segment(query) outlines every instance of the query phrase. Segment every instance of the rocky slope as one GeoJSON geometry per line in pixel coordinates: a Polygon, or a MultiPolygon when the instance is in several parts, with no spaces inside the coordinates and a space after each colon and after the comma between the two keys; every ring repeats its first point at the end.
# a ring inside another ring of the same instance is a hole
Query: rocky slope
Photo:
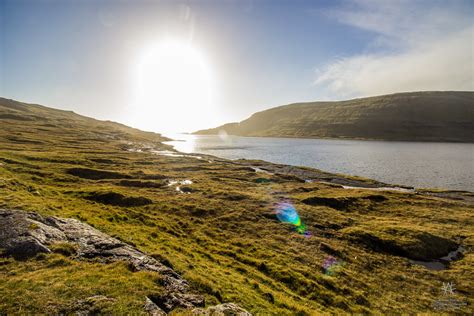
{"type": "Polygon", "coordinates": [[[85,118],[72,113],[0,99],[0,207],[2,211],[0,235],[0,314],[161,314],[166,311],[171,315],[243,313],[278,315],[433,313],[442,311],[468,314],[472,312],[474,241],[473,194],[468,192],[418,191],[407,188],[385,190],[389,185],[366,179],[330,174],[319,170],[286,166],[251,160],[231,161],[210,156],[177,153],[161,143],[164,138],[156,134],[142,132],[122,125],[85,118]],[[451,282],[456,289],[450,297],[443,295],[442,286],[451,282]]]}
{"type": "Polygon", "coordinates": [[[230,135],[251,136],[325,138],[371,139],[407,141],[421,141],[474,142],[474,92],[411,92],[334,102],[320,102],[298,103],[277,107],[253,114],[250,118],[238,123],[231,123],[212,129],[198,131],[194,134],[218,134],[224,131],[230,135]]]}

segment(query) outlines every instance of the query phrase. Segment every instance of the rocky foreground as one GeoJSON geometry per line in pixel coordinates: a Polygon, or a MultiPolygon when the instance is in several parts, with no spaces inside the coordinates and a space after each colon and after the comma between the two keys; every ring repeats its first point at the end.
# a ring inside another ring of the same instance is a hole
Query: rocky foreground
{"type": "MultiPolygon", "coordinates": [[[[191,309],[190,313],[194,315],[208,315],[217,310],[221,311],[225,314],[234,313],[244,316],[251,314],[233,304],[223,304],[205,309],[199,309],[195,307],[204,307],[204,297],[200,295],[190,294],[188,282],[180,277],[177,273],[157,260],[141,252],[134,247],[107,235],[90,226],[75,219],[66,219],[54,217],[43,217],[36,213],[17,210],[8,210],[0,209],[0,246],[5,256],[12,256],[23,261],[42,253],[52,253],[50,246],[59,246],[62,251],[78,260],[91,259],[97,259],[105,264],[116,261],[121,261],[126,263],[132,271],[147,271],[158,272],[161,277],[160,281],[165,289],[162,295],[146,297],[144,308],[150,315],[165,315],[178,307],[191,309]]],[[[93,296],[84,300],[76,301],[67,312],[86,313],[92,312],[96,301],[110,300],[105,296],[93,296]]]]}
{"type": "Polygon", "coordinates": [[[159,135],[140,131],[115,123],[98,121],[70,113],[0,98],[0,314],[104,314],[237,315],[241,314],[284,315],[426,313],[447,313],[472,314],[474,271],[473,194],[469,192],[439,191],[402,188],[370,180],[326,173],[322,171],[246,160],[231,161],[209,156],[180,154],[161,144],[165,139],[159,135]],[[275,215],[282,207],[294,209],[300,221],[283,222],[275,215]]]}

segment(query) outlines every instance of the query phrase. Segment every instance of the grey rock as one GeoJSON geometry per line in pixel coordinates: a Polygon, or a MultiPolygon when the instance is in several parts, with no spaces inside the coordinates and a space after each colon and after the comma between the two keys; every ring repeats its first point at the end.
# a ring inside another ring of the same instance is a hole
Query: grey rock
{"type": "Polygon", "coordinates": [[[152,300],[154,304],[168,312],[177,307],[190,308],[204,306],[204,298],[199,295],[188,294],[189,283],[174,271],[157,260],[145,254],[134,247],[108,235],[103,233],[87,224],[75,219],[69,219],[54,217],[43,217],[37,213],[12,210],[0,209],[0,247],[5,254],[20,258],[27,258],[42,252],[50,252],[49,245],[63,241],[77,245],[76,256],[80,259],[96,258],[104,262],[125,261],[133,271],[151,271],[160,273],[163,278],[163,285],[166,291],[152,300]]]}
{"type": "Polygon", "coordinates": [[[202,308],[192,309],[192,315],[203,316],[251,316],[252,314],[247,311],[239,306],[233,303],[226,303],[206,308],[206,309],[202,308]]]}
{"type": "Polygon", "coordinates": [[[157,306],[154,302],[149,299],[151,298],[146,297],[144,308],[145,311],[151,316],[162,316],[167,315],[162,309],[157,306]]]}
{"type": "Polygon", "coordinates": [[[159,307],[166,312],[170,312],[172,310],[178,307],[183,308],[204,307],[205,304],[203,296],[198,295],[181,293],[177,292],[169,292],[162,295],[150,295],[149,297],[153,303],[154,303],[159,307]]]}
{"type": "Polygon", "coordinates": [[[44,243],[50,238],[57,240],[64,240],[65,236],[55,228],[51,229],[48,225],[43,224],[37,214],[6,210],[0,210],[0,247],[6,255],[11,255],[19,259],[25,259],[34,256],[39,253],[46,253],[51,251],[44,243]]]}

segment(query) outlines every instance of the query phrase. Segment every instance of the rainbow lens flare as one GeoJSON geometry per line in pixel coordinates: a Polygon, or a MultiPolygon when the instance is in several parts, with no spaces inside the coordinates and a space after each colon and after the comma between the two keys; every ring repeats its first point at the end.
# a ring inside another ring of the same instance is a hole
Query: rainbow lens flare
{"type": "Polygon", "coordinates": [[[324,271],[325,274],[329,276],[333,276],[337,274],[337,272],[341,269],[342,265],[342,262],[331,256],[327,256],[322,265],[322,267],[324,271]]]}
{"type": "Polygon", "coordinates": [[[291,203],[287,202],[281,202],[277,204],[275,213],[279,221],[291,224],[295,226],[295,231],[300,234],[306,237],[310,237],[312,233],[306,230],[306,225],[302,221],[298,213],[295,208],[291,203]]]}

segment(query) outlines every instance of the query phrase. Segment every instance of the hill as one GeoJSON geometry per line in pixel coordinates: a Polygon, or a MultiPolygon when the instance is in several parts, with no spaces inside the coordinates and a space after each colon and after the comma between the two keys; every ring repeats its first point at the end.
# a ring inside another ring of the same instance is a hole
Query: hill
{"type": "Polygon", "coordinates": [[[67,111],[51,108],[36,104],[30,104],[16,101],[4,98],[0,98],[0,121],[2,124],[0,131],[0,137],[3,137],[10,142],[10,146],[15,146],[24,144],[52,146],[60,144],[69,144],[67,148],[80,148],[80,144],[84,145],[88,142],[101,142],[105,143],[110,140],[119,139],[123,141],[127,139],[146,141],[165,141],[169,139],[158,134],[150,132],[146,132],[126,126],[122,124],[110,121],[102,121],[79,115],[71,111],[67,111]]]}
{"type": "Polygon", "coordinates": [[[246,160],[231,161],[211,156],[178,153],[162,143],[164,137],[111,122],[98,121],[69,112],[0,98],[0,314],[163,315],[234,315],[239,309],[233,303],[256,315],[387,314],[411,314],[447,312],[470,314],[473,306],[474,222],[472,214],[474,197],[472,193],[394,188],[372,180],[332,174],[318,170],[246,160]],[[453,294],[442,293],[443,284],[450,282],[455,288],[453,294]]]}
{"type": "Polygon", "coordinates": [[[277,107],[256,113],[249,118],[239,123],[230,123],[216,128],[198,131],[194,134],[218,134],[221,130],[231,135],[248,136],[328,138],[369,139],[401,141],[474,142],[474,92],[413,92],[387,95],[334,102],[316,102],[291,104],[277,107]]]}

